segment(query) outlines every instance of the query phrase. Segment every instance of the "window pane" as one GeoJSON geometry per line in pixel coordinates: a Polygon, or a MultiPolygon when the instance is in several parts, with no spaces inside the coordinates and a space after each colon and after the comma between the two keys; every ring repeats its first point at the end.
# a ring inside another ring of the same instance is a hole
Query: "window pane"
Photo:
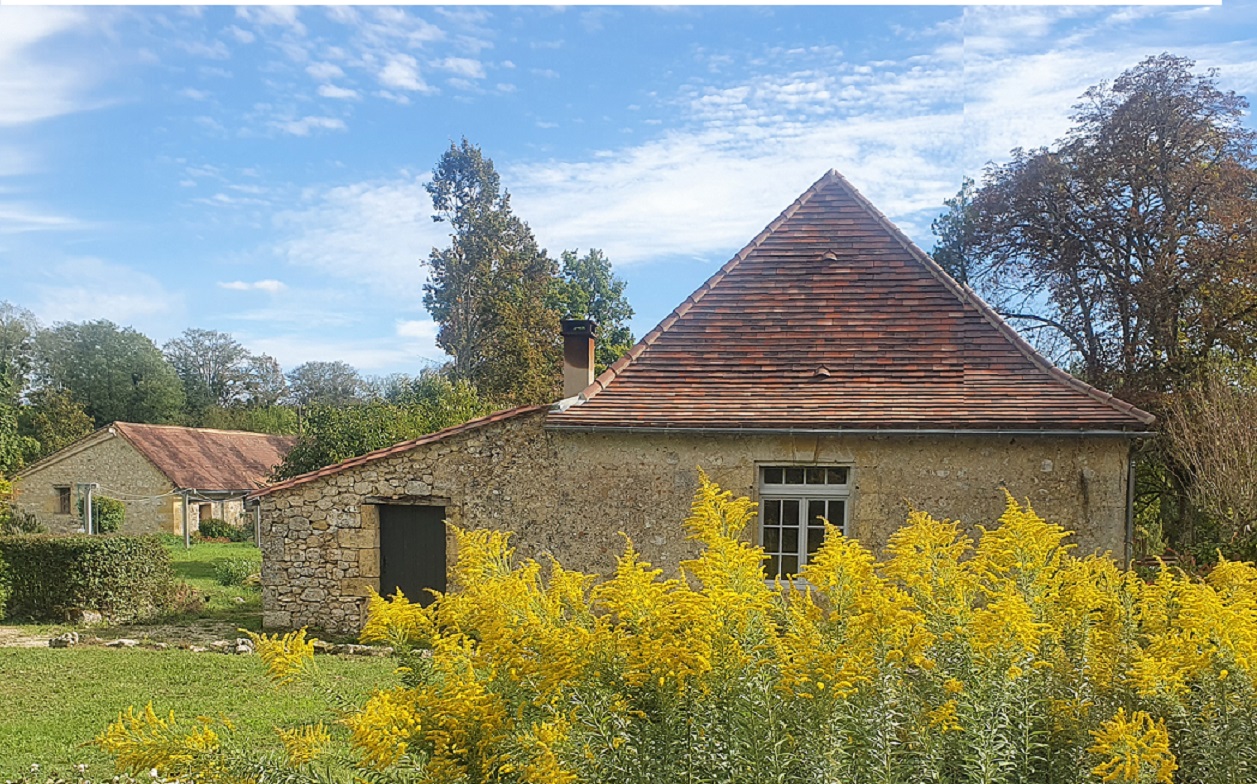
{"type": "Polygon", "coordinates": [[[799,526],[800,505],[800,501],[796,500],[782,500],[781,523],[787,526],[799,526]]]}
{"type": "Polygon", "coordinates": [[[807,534],[807,553],[812,554],[818,551],[824,540],[824,529],[813,528],[809,528],[807,534]]]}
{"type": "Polygon", "coordinates": [[[797,574],[798,570],[798,556],[781,556],[781,574],[784,576],[797,574]]]}
{"type": "Polygon", "coordinates": [[[763,548],[769,553],[775,553],[780,551],[780,528],[765,528],[763,534],[763,548]]]}
{"type": "Polygon", "coordinates": [[[780,574],[780,560],[778,556],[772,555],[765,563],[765,573],[767,578],[772,579],[780,574]]]}
{"type": "Polygon", "coordinates": [[[830,522],[834,525],[843,528],[845,523],[845,501],[841,500],[831,500],[829,503],[830,522]]]}
{"type": "Polygon", "coordinates": [[[783,469],[779,467],[767,467],[763,469],[763,482],[766,484],[781,484],[783,477],[783,469]]]}
{"type": "Polygon", "coordinates": [[[768,500],[763,502],[764,506],[764,518],[766,526],[773,525],[780,525],[781,519],[781,501],[777,500],[768,500]]]}
{"type": "Polygon", "coordinates": [[[825,500],[808,500],[807,526],[821,526],[823,525],[820,519],[826,517],[825,500]]]}
{"type": "Polygon", "coordinates": [[[806,484],[825,484],[826,469],[822,468],[807,468],[805,472],[805,478],[806,484]]]}
{"type": "Polygon", "coordinates": [[[790,467],[785,469],[785,483],[790,484],[803,484],[804,473],[804,469],[800,467],[790,467]]]}
{"type": "Polygon", "coordinates": [[[798,528],[784,528],[782,531],[782,545],[781,552],[786,553],[798,553],[799,533],[798,528]]]}
{"type": "Polygon", "coordinates": [[[828,469],[828,484],[847,484],[848,480],[848,468],[844,467],[832,467],[828,469]]]}

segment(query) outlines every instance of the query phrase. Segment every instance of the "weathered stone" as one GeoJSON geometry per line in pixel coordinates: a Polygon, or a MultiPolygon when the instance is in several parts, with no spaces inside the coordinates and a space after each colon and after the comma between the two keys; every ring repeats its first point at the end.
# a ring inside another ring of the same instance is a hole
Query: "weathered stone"
{"type": "Polygon", "coordinates": [[[236,638],[233,649],[234,654],[239,655],[246,655],[254,653],[254,642],[249,638],[236,638]]]}
{"type": "Polygon", "coordinates": [[[226,653],[234,651],[235,643],[228,640],[217,640],[209,644],[209,649],[215,652],[222,653],[226,653]]]}
{"type": "Polygon", "coordinates": [[[119,638],[112,641],[105,643],[106,647],[117,648],[132,648],[136,647],[141,643],[137,640],[128,638],[119,638]]]}
{"type": "Polygon", "coordinates": [[[394,648],[387,646],[372,646],[356,644],[347,644],[343,646],[343,653],[350,655],[364,656],[383,657],[391,656],[394,652],[394,648]]]}
{"type": "Polygon", "coordinates": [[[377,547],[377,534],[376,530],[356,529],[343,529],[338,532],[337,542],[341,548],[350,549],[365,549],[377,547]]]}
{"type": "Polygon", "coordinates": [[[78,634],[74,632],[67,632],[50,639],[48,644],[50,648],[67,648],[72,647],[78,644],[80,639],[78,634]]]}

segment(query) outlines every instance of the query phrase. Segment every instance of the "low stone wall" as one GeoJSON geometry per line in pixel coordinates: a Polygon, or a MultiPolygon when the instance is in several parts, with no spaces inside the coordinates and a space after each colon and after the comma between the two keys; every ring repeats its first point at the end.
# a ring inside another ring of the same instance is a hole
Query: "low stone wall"
{"type": "Polygon", "coordinates": [[[599,433],[544,430],[544,411],[504,420],[262,497],[263,604],[267,628],[313,627],[337,631],[356,631],[369,589],[378,589],[380,570],[377,502],[443,505],[453,525],[513,530],[520,556],[555,555],[566,567],[604,573],[611,571],[628,534],[645,558],[668,568],[695,552],[681,525],[690,508],[700,467],[725,489],[754,498],[757,466],[776,462],[851,465],[849,534],[879,549],[913,507],[972,525],[992,525],[1005,506],[1003,488],[1030,501],[1043,516],[1074,530],[1082,552],[1107,550],[1123,558],[1128,442],[1118,438],[986,437],[858,437],[599,433]]]}

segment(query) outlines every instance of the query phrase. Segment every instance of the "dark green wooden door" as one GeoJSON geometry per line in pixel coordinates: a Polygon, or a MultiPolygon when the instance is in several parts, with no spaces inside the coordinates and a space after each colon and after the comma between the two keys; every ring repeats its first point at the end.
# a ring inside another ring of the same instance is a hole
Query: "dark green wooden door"
{"type": "Polygon", "coordinates": [[[379,510],[380,532],[380,593],[385,596],[392,595],[399,589],[412,601],[428,604],[434,599],[428,590],[446,591],[446,548],[445,507],[406,505],[380,505],[379,510]]]}

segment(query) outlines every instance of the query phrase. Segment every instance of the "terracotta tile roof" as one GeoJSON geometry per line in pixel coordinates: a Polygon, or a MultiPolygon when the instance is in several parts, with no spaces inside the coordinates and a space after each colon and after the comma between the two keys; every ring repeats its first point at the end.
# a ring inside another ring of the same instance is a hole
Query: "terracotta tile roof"
{"type": "Polygon", "coordinates": [[[1042,358],[972,291],[958,285],[834,170],[820,179],[767,228],[581,394],[586,401],[548,414],[547,427],[776,430],[1147,430],[1154,417],[1064,373],[1042,358]]]}
{"type": "Polygon", "coordinates": [[[115,422],[110,427],[132,445],[178,488],[206,490],[252,490],[264,486],[274,467],[281,463],[296,441],[296,437],[214,429],[115,422]]]}
{"type": "Polygon", "coordinates": [[[278,490],[282,490],[307,483],[358,466],[406,452],[442,439],[531,412],[541,411],[546,406],[532,405],[503,410],[407,441],[402,442],[299,475],[271,485],[251,494],[250,498],[262,497],[278,490]]]}

